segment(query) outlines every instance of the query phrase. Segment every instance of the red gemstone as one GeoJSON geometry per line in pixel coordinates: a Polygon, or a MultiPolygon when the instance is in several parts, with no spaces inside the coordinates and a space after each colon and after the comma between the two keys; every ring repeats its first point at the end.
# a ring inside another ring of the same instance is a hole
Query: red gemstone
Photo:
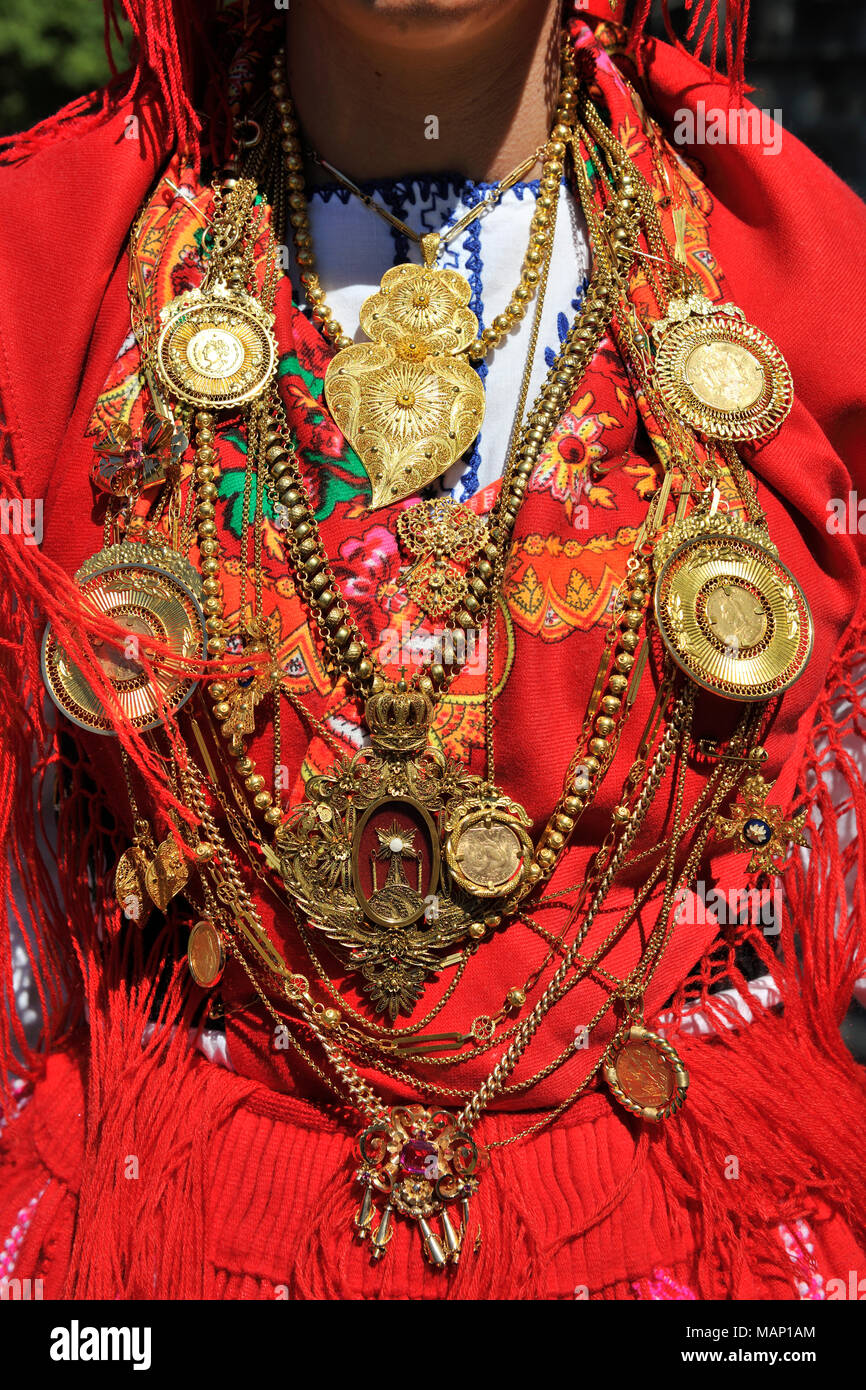
{"type": "Polygon", "coordinates": [[[401,1148],[399,1159],[402,1168],[413,1175],[434,1179],[438,1178],[438,1161],[435,1147],[429,1142],[420,1138],[408,1140],[401,1148]]]}

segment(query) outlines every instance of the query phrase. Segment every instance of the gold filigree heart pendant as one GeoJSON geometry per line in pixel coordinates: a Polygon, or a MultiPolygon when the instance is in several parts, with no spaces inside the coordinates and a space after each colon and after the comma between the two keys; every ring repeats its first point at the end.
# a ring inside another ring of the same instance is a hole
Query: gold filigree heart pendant
{"type": "Polygon", "coordinates": [[[373,341],[342,349],[330,362],[325,379],[325,396],[331,415],[360,458],[373,485],[370,511],[410,496],[443,474],[461,455],[478,435],[484,415],[484,391],[477,373],[463,355],[477,335],[478,320],[468,306],[471,290],[465,278],[456,271],[436,268],[429,264],[436,248],[425,246],[425,265],[404,264],[387,270],[378,291],[362,304],[360,327],[373,341]]]}

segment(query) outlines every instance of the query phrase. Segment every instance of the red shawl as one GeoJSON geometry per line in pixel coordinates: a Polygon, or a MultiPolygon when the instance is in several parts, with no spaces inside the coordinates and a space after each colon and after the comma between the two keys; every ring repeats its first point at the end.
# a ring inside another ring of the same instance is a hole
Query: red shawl
{"type": "MultiPolygon", "coordinates": [[[[199,1063],[188,1052],[185,1030],[158,1027],[139,1054],[158,965],[178,942],[168,928],[148,961],[107,895],[94,922],[85,856],[100,853],[96,819],[125,814],[118,758],[106,741],[55,734],[43,721],[37,646],[45,616],[63,624],[69,612],[64,579],[101,545],[100,515],[89,484],[91,415],[129,328],[126,245],[130,225],[167,161],[169,130],[191,135],[184,46],[160,45],[162,5],[137,7],[144,57],[132,91],[113,90],[96,118],[80,107],[52,133],[39,130],[21,160],[3,169],[0,202],[0,398],[5,416],[2,495],[45,500],[42,548],[1,538],[3,731],[1,823],[34,917],[48,1052],[31,1052],[14,1021],[3,1021],[2,1052],[37,1083],[30,1130],[10,1149],[15,1201],[33,1196],[36,1169],[52,1178],[52,1203],[30,1234],[32,1260],[52,1268],[58,1291],[111,1296],[159,1293],[245,1294],[284,1282],[297,1293],[442,1296],[444,1284],[396,1254],[380,1287],[356,1258],[331,1273],[330,1250],[343,1247],[351,1123],[274,1093],[321,1099],[321,1085],[285,1052],[275,1053],[259,1011],[241,1009],[227,1021],[229,1052],[244,1081],[199,1063]],[[42,869],[32,810],[34,750],[38,783],[52,767],[77,793],[63,802],[58,846],[61,901],[42,869]],[[117,1174],[119,1154],[138,1154],[161,1178],[135,1187],[117,1174]],[[146,85],[148,63],[162,74],[162,96],[146,85]]],[[[863,434],[855,417],[863,395],[857,292],[864,283],[864,207],[787,132],[775,157],[752,145],[702,147],[692,213],[696,262],[713,297],[733,299],[783,350],[795,377],[796,406],[778,436],[749,458],[780,554],[802,583],[816,620],[815,654],[803,678],[784,699],[766,743],[775,802],[809,805],[812,847],[806,870],[795,860],[785,876],[789,902],[778,961],[758,929],[719,933],[714,924],[678,928],[647,998],[648,1020],[673,997],[671,1035],[693,1078],[685,1111],[649,1136],[600,1093],[589,1094],[550,1136],[505,1151],[482,1186],[488,1219],[481,1265],[461,1267],[451,1296],[567,1295],[569,1280],[620,1295],[661,1261],[707,1297],[785,1289],[786,1255],[767,1233],[786,1220],[835,1216],[863,1238],[866,1188],[849,1136],[864,1118],[864,1083],[838,1035],[854,981],[864,970],[863,785],[850,755],[851,737],[862,734],[857,676],[865,648],[861,538],[828,530],[828,503],[864,486],[863,434]],[[784,995],[784,1013],[755,1005],[753,1022],[720,1029],[711,1041],[689,1036],[687,1004],[709,1008],[708,988],[724,979],[745,991],[733,949],[748,938],[784,995]],[[739,1183],[723,1178],[726,1158],[749,1155],[739,1183]],[[856,833],[843,850],[837,817],[850,810],[856,833]],[[509,1259],[515,1240],[525,1243],[526,1260],[509,1259]]],[[[637,412],[614,344],[606,339],[541,462],[519,519],[509,582],[512,668],[497,703],[498,780],[542,824],[558,794],[603,643],[602,615],[653,461],[640,453],[637,412]],[[567,489],[587,466],[593,441],[605,451],[607,498],[595,497],[589,536],[575,536],[567,489]]],[[[669,137],[678,109],[727,106],[729,88],[678,47],[646,40],[637,53],[652,108],[669,137]]],[[[336,428],[300,388],[321,376],[329,352],[282,288],[278,318],[280,350],[299,364],[283,383],[291,423],[310,449],[336,428]]],[[[473,963],[472,1002],[451,1003],[436,1022],[443,1032],[490,1011],[538,958],[540,943],[516,925],[484,947],[473,963]]],[[[624,31],[576,24],[614,127],[648,178],[653,174],[638,116],[609,56],[624,64],[624,31]]],[[[350,491],[322,524],[328,554],[343,557],[346,581],[365,576],[374,549],[350,491]]],[[[555,1011],[526,1064],[541,1068],[595,1011],[595,987],[586,983],[555,1011]]],[[[602,834],[617,790],[615,769],[552,887],[575,883],[602,834]]],[[[439,733],[474,758],[471,679],[444,708],[439,733]]],[[[588,1051],[513,1105],[548,1108],[573,1089],[594,1054],[588,1051]]],[[[169,1024],[197,1006],[176,969],[160,1015],[169,1024]]],[[[287,735],[284,758],[294,774],[318,755],[300,724],[287,735]]],[[[722,886],[744,883],[743,855],[715,856],[711,876],[722,886]]],[[[476,1085],[492,1064],[489,1056],[455,1070],[453,1085],[476,1085]]],[[[620,783],[633,753],[649,690],[619,753],[620,783]]],[[[287,920],[268,921],[283,949],[303,964],[287,920]]],[[[506,1116],[485,1121],[482,1140],[523,1127],[506,1116]]],[[[717,733],[725,709],[707,701],[701,733],[717,733]]],[[[226,976],[226,1006],[244,1004],[241,981],[226,976]]],[[[12,962],[5,944],[0,957],[8,1000],[12,962]]]]}

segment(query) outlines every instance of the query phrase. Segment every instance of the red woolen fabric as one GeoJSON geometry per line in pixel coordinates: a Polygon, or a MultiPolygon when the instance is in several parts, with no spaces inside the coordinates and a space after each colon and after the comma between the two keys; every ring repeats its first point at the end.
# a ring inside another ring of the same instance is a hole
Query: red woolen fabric
{"type": "MultiPolygon", "coordinates": [[[[828,1273],[844,1276],[866,1222],[866,1193],[849,1145],[866,1111],[863,1083],[837,1036],[846,990],[863,959],[862,941],[833,942],[833,923],[813,910],[814,881],[795,879],[811,972],[799,977],[790,934],[785,967],[773,967],[786,992],[785,1017],[768,1013],[714,1041],[676,1038],[693,1078],[684,1114],[650,1135],[602,1094],[589,1094],[549,1131],[498,1152],[478,1194],[481,1252],[448,1283],[419,1264],[416,1233],[401,1227],[380,1269],[348,1242],[352,1118],[320,1103],[328,1094],[292,1052],[274,1052],[270,1026],[254,1008],[231,1014],[226,1029],[236,1077],[191,1057],[182,1028],[163,1052],[137,1056],[135,1003],[121,1006],[122,972],[103,990],[95,953],[82,953],[93,1039],[52,1058],[31,1099],[7,1130],[0,1231],[11,1228],[18,1208],[49,1183],[21,1251],[18,1274],[47,1279],[52,1295],[272,1297],[282,1284],[296,1297],[571,1297],[585,1285],[594,1297],[636,1297],[633,1285],[661,1265],[705,1297],[793,1296],[792,1276],[774,1228],[801,1215],[815,1223],[828,1273]],[[171,1171],[164,1185],[124,1182],[118,1168],[133,1153],[171,1171]],[[739,1187],[722,1176],[728,1155],[740,1155],[745,1176],[739,1187]]],[[[863,577],[859,538],[827,533],[827,500],[864,486],[858,300],[866,268],[865,209],[839,181],[787,133],[775,158],[750,145],[702,147],[702,180],[712,196],[711,247],[723,271],[723,289],[780,347],[792,367],[798,400],[780,435],[750,457],[774,539],[812,604],[816,652],[804,676],[783,701],[766,741],[775,799],[786,805],[806,791],[806,769],[818,766],[813,731],[834,691],[862,649],[863,577]]],[[[88,477],[92,451],[84,430],[128,325],[126,237],[167,155],[156,109],[140,100],[0,173],[0,391],[17,480],[24,496],[45,499],[43,553],[70,575],[102,542],[88,477]]],[[[497,780],[542,824],[556,799],[587,701],[604,635],[599,623],[554,645],[519,632],[514,669],[497,704],[497,780]]],[[[472,961],[472,1003],[459,993],[437,1019],[437,1032],[466,1027],[467,1016],[491,1011],[543,953],[543,944],[515,923],[472,961]]],[[[680,106],[725,106],[728,92],[686,54],[649,43],[642,63],[665,129],[680,106]]],[[[575,883],[601,839],[654,693],[648,686],[630,723],[616,767],[553,882],[553,889],[575,883]]],[[[525,1097],[511,1098],[482,1124],[485,1143],[513,1134],[576,1087],[592,1051],[573,1060],[525,1097]]],[[[713,923],[678,927],[646,1000],[651,1021],[715,940],[713,923]]],[[[551,1016],[516,1079],[555,1057],[597,1008],[600,992],[584,983],[551,1016]]],[[[641,520],[623,470],[642,460],[633,409],[614,438],[610,486],[624,526],[641,520]]],[[[562,507],[548,493],[530,491],[515,536],[565,534],[562,507]]],[[[122,816],[123,788],[116,751],[106,740],[84,740],[98,777],[122,816]]],[[[634,113],[604,54],[593,46],[598,80],[615,125],[634,113]]],[[[283,291],[277,325],[282,353],[314,333],[283,291]]],[[[287,918],[265,912],[265,923],[298,969],[305,963],[287,918]]],[[[716,854],[711,877],[723,885],[743,883],[744,856],[716,854]]],[[[447,1073],[449,1084],[476,1086],[493,1064],[489,1055],[447,1073]]],[[[699,732],[719,735],[730,725],[729,707],[706,700],[699,732]]],[[[290,725],[283,755],[294,775],[309,747],[304,730],[290,725]]],[[[335,513],[322,530],[331,556],[351,530],[350,519],[335,513]]],[[[600,354],[575,396],[604,393],[606,365],[600,354]]],[[[634,927],[607,964],[617,970],[641,950],[634,927]]],[[[227,973],[226,1004],[243,1004],[243,978],[227,973]]],[[[622,911],[634,886],[624,882],[611,900],[622,911]]],[[[827,852],[836,891],[841,860],[827,852]]],[[[447,983],[428,989],[419,1016],[447,983]]]]}

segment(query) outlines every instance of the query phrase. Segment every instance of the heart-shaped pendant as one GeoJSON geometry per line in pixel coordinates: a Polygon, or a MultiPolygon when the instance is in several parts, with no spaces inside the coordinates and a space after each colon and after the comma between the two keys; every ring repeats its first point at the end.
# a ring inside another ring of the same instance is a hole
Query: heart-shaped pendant
{"type": "Polygon", "coordinates": [[[373,341],[341,350],[330,363],[325,378],[325,396],[333,418],[364,464],[372,485],[371,510],[404,499],[443,474],[477,437],[484,415],[484,392],[478,375],[463,354],[476,337],[479,321],[468,307],[470,284],[456,271],[404,263],[385,272],[378,292],[366,300],[360,313],[361,326],[373,341]]]}

